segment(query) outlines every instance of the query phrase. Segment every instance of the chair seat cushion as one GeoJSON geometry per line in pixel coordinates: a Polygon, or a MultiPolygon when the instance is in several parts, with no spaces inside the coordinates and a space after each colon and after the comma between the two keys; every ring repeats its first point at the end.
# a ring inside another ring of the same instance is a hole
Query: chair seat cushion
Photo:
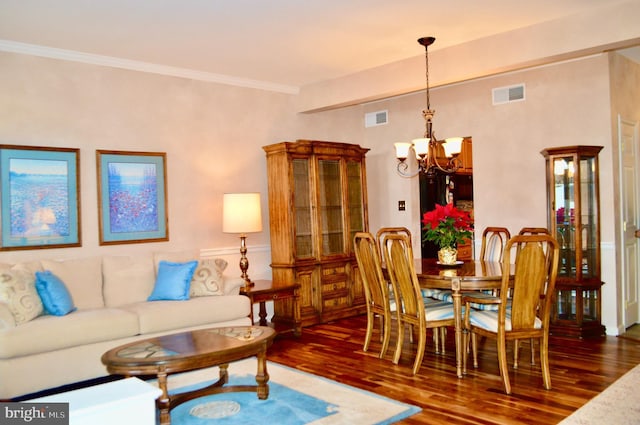
{"type": "MultiPolygon", "coordinates": [[[[471,311],[470,316],[470,321],[471,325],[494,332],[498,331],[498,311],[479,311],[471,311]]],[[[512,331],[511,316],[511,309],[506,309],[505,331],[512,331]]],[[[534,328],[539,329],[542,327],[542,322],[539,318],[535,318],[534,328]]]]}
{"type": "Polygon", "coordinates": [[[437,321],[442,320],[453,319],[454,317],[453,304],[446,302],[436,302],[432,303],[425,304],[426,321],[437,321]]]}
{"type": "MultiPolygon", "coordinates": [[[[452,290],[428,289],[422,289],[423,296],[427,296],[434,299],[450,303],[453,303],[452,290]]],[[[469,306],[477,310],[490,311],[498,311],[498,304],[484,304],[472,302],[469,306]]],[[[461,295],[469,294],[477,298],[486,298],[490,299],[495,298],[493,295],[489,294],[479,291],[467,292],[463,291],[461,295]]]]}

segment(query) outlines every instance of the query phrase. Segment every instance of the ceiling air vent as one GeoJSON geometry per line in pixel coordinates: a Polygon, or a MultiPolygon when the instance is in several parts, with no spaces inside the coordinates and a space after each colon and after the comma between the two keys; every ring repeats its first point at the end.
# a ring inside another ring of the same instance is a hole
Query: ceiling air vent
{"type": "Polygon", "coordinates": [[[365,114],[365,127],[371,127],[380,125],[384,125],[388,123],[388,113],[387,109],[382,111],[372,112],[365,114]]]}
{"type": "Polygon", "coordinates": [[[511,86],[496,88],[492,89],[493,105],[496,105],[526,100],[525,99],[525,87],[524,83],[516,85],[511,86]]]}

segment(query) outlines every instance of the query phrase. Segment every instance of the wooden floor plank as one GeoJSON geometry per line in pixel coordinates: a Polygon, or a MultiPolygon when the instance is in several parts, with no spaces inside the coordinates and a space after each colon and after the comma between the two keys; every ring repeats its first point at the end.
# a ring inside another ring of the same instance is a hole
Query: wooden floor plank
{"type": "MultiPolygon", "coordinates": [[[[388,351],[382,360],[378,358],[380,346],[379,335],[375,334],[369,352],[362,352],[367,317],[360,316],[306,328],[300,338],[284,334],[278,337],[268,352],[269,360],[398,400],[422,407],[421,412],[398,423],[407,425],[430,424],[519,424],[523,423],[545,425],[557,423],[591,399],[640,362],[640,341],[626,338],[608,337],[586,341],[556,340],[550,343],[550,365],[553,389],[548,391],[543,388],[538,356],[535,365],[530,365],[530,349],[528,344],[522,344],[520,351],[520,367],[510,373],[513,394],[504,395],[502,380],[499,375],[495,343],[490,339],[479,342],[479,369],[470,369],[464,378],[458,379],[455,372],[455,348],[452,329],[447,334],[446,351],[444,355],[434,353],[431,337],[421,368],[416,376],[410,376],[415,348],[406,334],[401,358],[398,366],[392,363],[396,339],[394,334],[388,351]]],[[[508,360],[511,367],[512,352],[508,360]]]]}

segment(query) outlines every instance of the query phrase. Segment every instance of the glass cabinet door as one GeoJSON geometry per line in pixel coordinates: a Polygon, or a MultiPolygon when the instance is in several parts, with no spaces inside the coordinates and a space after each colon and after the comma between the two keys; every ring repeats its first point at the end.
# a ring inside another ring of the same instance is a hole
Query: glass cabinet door
{"type": "Polygon", "coordinates": [[[561,252],[558,276],[573,277],[577,279],[598,277],[599,273],[598,268],[597,248],[598,238],[597,231],[598,215],[595,175],[595,157],[587,157],[575,155],[561,155],[552,158],[553,179],[554,181],[551,205],[555,219],[552,225],[557,239],[560,244],[561,252]]]}
{"type": "Polygon", "coordinates": [[[300,258],[306,258],[313,257],[312,220],[310,189],[310,171],[308,159],[294,159],[292,162],[293,174],[294,196],[295,236],[295,257],[300,258]]]}
{"type": "Polygon", "coordinates": [[[350,230],[349,241],[353,241],[354,237],[357,232],[363,232],[365,228],[364,215],[363,195],[362,190],[362,168],[360,162],[350,161],[347,164],[347,183],[349,211],[349,232],[350,230]]]}
{"type": "Polygon", "coordinates": [[[321,160],[318,161],[319,194],[318,195],[319,218],[321,231],[321,254],[325,256],[344,253],[345,251],[343,231],[344,227],[343,222],[343,201],[341,168],[341,164],[339,160],[321,160]]]}

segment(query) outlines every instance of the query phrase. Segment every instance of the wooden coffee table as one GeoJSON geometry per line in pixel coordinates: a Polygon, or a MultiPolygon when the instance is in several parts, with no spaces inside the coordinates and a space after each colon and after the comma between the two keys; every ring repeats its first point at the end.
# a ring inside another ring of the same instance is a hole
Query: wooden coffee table
{"type": "Polygon", "coordinates": [[[110,373],[128,376],[156,375],[162,394],[155,403],[160,412],[160,424],[170,424],[170,410],[180,404],[192,399],[212,394],[239,391],[256,392],[259,399],[267,399],[269,392],[266,362],[266,353],[276,334],[272,328],[260,326],[214,328],[184,332],[151,338],[120,346],[106,352],[101,359],[110,373]],[[219,380],[210,386],[192,391],[169,395],[167,389],[167,375],[214,366],[219,366],[219,380]],[[256,385],[236,385],[224,386],[228,381],[228,363],[252,356],[257,356],[256,385]]]}

